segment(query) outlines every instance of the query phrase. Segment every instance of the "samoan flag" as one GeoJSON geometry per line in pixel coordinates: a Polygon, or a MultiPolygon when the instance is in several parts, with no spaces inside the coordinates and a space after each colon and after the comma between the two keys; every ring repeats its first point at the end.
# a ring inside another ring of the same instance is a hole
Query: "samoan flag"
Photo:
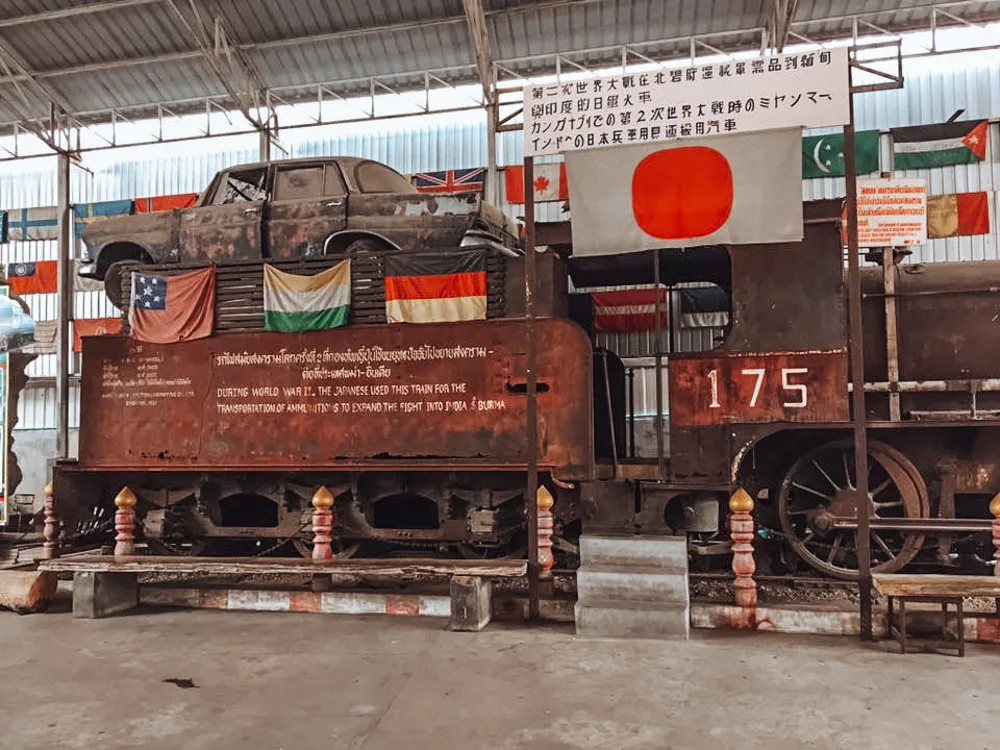
{"type": "Polygon", "coordinates": [[[477,193],[482,194],[485,186],[486,168],[475,168],[473,169],[464,169],[417,173],[413,175],[413,184],[419,192],[430,193],[477,193]]]}
{"type": "Polygon", "coordinates": [[[43,207],[41,208],[15,209],[8,211],[8,241],[58,240],[58,207],[43,207]]]}
{"type": "Polygon", "coordinates": [[[77,204],[73,206],[75,234],[77,238],[81,237],[86,224],[117,216],[134,214],[134,200],[128,199],[84,204],[77,204]]]}
{"type": "Polygon", "coordinates": [[[145,342],[163,344],[208,337],[212,334],[214,319],[215,285],[215,266],[172,276],[131,272],[132,287],[129,310],[129,321],[132,337],[145,342]]]}

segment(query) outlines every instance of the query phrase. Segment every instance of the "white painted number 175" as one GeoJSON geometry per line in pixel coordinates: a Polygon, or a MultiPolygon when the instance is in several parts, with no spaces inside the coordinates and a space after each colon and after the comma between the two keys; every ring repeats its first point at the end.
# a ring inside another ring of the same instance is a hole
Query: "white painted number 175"
{"type": "MultiPolygon", "coordinates": [[[[782,389],[797,395],[797,399],[783,401],[782,406],[788,408],[805,408],[808,403],[808,394],[806,385],[793,383],[788,380],[790,376],[808,373],[808,368],[782,368],[780,372],[782,389]]],[[[766,368],[746,368],[741,370],[741,375],[756,377],[749,405],[752,408],[757,406],[766,375],[766,368]]],[[[718,382],[718,373],[716,369],[712,369],[708,374],[711,391],[711,401],[708,408],[720,408],[718,382]]]]}

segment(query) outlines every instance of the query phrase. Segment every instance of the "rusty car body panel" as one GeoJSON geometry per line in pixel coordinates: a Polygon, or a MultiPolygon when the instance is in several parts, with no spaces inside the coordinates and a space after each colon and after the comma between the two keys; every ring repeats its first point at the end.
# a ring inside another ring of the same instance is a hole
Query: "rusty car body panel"
{"type": "Polygon", "coordinates": [[[445,250],[458,247],[467,236],[502,249],[517,248],[516,230],[503,213],[477,195],[448,195],[419,193],[400,175],[380,163],[353,157],[333,157],[318,159],[302,159],[234,166],[217,174],[193,208],[158,213],[116,217],[87,225],[83,234],[87,259],[80,275],[103,279],[111,263],[128,259],[154,263],[208,260],[214,262],[273,258],[286,259],[344,252],[353,241],[368,238],[391,250],[412,251],[445,250]],[[358,180],[362,169],[378,169],[395,176],[372,189],[358,180]],[[261,174],[253,193],[243,194],[229,186],[238,175],[261,174]]]}

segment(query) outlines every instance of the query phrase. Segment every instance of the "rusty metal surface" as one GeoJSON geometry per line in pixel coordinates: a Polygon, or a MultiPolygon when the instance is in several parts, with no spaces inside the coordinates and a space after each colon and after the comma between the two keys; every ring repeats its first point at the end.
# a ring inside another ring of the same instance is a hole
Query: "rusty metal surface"
{"type": "Polygon", "coordinates": [[[672,427],[701,427],[730,423],[790,422],[836,422],[849,420],[847,381],[847,353],[837,350],[671,358],[669,372],[670,415],[672,427]]]}
{"type": "Polygon", "coordinates": [[[347,195],[338,197],[324,197],[319,199],[275,201],[271,203],[265,223],[266,245],[270,257],[288,259],[319,255],[323,253],[327,238],[345,229],[347,224],[347,195]]]}
{"type": "Polygon", "coordinates": [[[206,260],[216,262],[232,260],[261,258],[262,252],[262,217],[264,209],[264,201],[246,201],[229,204],[198,207],[180,211],[178,217],[179,222],[178,239],[180,249],[179,260],[206,260]]]}
{"type": "Polygon", "coordinates": [[[465,232],[471,228],[480,213],[481,199],[474,195],[409,194],[405,195],[353,193],[349,198],[347,229],[369,232],[385,238],[404,251],[426,251],[443,248],[456,248],[465,232]]]}
{"type": "MultiPolygon", "coordinates": [[[[85,340],[81,406],[80,468],[131,469],[337,468],[368,461],[474,465],[520,467],[528,461],[524,433],[526,397],[522,324],[516,320],[456,324],[365,326],[299,334],[241,333],[164,346],[145,344],[123,337],[96,337],[85,340]]],[[[592,376],[589,341],[578,327],[566,321],[539,321],[538,392],[540,463],[566,477],[589,476],[592,462],[592,376]]]]}
{"type": "MultiPolygon", "coordinates": [[[[142,248],[157,262],[172,260],[171,251],[177,248],[177,211],[169,211],[113,217],[84,225],[82,238],[93,259],[99,259],[105,248],[115,244],[127,244],[142,248]]],[[[105,264],[110,264],[111,258],[106,256],[105,264]]]]}

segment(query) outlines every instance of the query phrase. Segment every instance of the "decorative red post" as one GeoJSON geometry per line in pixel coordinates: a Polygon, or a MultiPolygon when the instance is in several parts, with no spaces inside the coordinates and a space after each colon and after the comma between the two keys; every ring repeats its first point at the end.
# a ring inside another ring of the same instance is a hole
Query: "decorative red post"
{"type": "Polygon", "coordinates": [[[51,559],[58,557],[59,553],[58,545],[59,539],[59,523],[55,512],[53,483],[49,482],[44,489],[44,520],[43,535],[44,539],[43,548],[43,559],[51,559]]]}
{"type": "MultiPolygon", "coordinates": [[[[1000,577],[1000,493],[992,499],[989,505],[989,509],[994,518],[992,524],[992,537],[995,550],[994,555],[995,567],[994,574],[1000,577]]],[[[1000,611],[1000,600],[998,600],[998,611],[1000,611]]]]}
{"type": "Polygon", "coordinates": [[[550,580],[552,576],[551,570],[554,564],[554,557],[552,551],[552,538],[554,527],[554,520],[551,510],[554,504],[554,500],[550,492],[544,486],[540,486],[537,491],[536,498],[538,518],[537,524],[538,532],[538,544],[539,580],[550,580]]]}
{"type": "Polygon", "coordinates": [[[753,556],[754,522],[751,513],[754,507],[753,499],[744,489],[740,488],[730,497],[729,506],[731,511],[730,526],[733,554],[732,568],[735,575],[734,589],[736,605],[746,608],[755,608],[757,604],[757,585],[753,578],[755,563],[753,556]]]}
{"type": "Polygon", "coordinates": [[[116,542],[114,557],[129,556],[134,555],[134,537],[135,513],[134,509],[137,502],[137,496],[126,486],[115,496],[114,503],[117,509],[115,515],[116,542]]]}
{"type": "Polygon", "coordinates": [[[333,556],[331,545],[332,540],[333,520],[332,508],[334,501],[333,495],[325,486],[321,486],[315,493],[311,501],[314,509],[312,515],[312,524],[314,535],[312,558],[315,561],[324,561],[331,560],[333,556]]]}

